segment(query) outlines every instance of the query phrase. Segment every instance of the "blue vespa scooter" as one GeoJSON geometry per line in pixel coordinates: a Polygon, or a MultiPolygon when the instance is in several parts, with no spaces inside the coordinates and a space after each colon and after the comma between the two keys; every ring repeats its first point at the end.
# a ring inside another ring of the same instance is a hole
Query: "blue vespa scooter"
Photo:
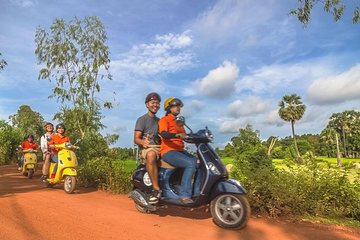
{"type": "Polygon", "coordinates": [[[195,208],[210,204],[210,210],[214,223],[223,228],[240,229],[245,227],[250,215],[250,207],[246,195],[246,191],[237,180],[229,179],[227,170],[217,154],[209,144],[213,138],[212,133],[207,127],[195,133],[186,125],[183,116],[178,118],[190,131],[188,137],[185,141],[196,146],[199,166],[195,175],[194,183],[197,177],[201,176],[200,182],[202,183],[200,193],[192,196],[194,202],[186,205],[179,201],[178,190],[181,182],[182,168],[176,168],[161,160],[159,168],[159,183],[162,190],[162,195],[158,204],[152,206],[148,201],[152,188],[152,184],[144,164],[140,164],[133,172],[131,181],[133,185],[133,190],[129,196],[134,200],[136,209],[143,213],[153,212],[162,207],[169,205],[175,205],[184,207],[195,208]]]}

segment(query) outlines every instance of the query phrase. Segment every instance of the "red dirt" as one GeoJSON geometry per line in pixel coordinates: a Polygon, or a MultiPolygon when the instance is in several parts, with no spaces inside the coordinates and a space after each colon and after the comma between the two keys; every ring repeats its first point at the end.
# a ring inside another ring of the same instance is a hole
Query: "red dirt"
{"type": "Polygon", "coordinates": [[[0,166],[0,239],[22,240],[41,239],[101,239],[142,240],[146,239],[157,240],[185,240],[198,239],[215,240],[219,239],[230,240],[234,239],[289,240],[299,240],[310,239],[323,240],[360,239],[360,229],[352,229],[336,226],[328,226],[312,223],[284,221],[252,217],[245,229],[236,231],[222,229],[213,224],[210,214],[205,208],[192,210],[173,207],[162,209],[157,214],[141,214],[135,208],[132,200],[125,195],[116,195],[88,188],[78,188],[74,194],[66,194],[61,185],[52,188],[45,188],[40,182],[40,171],[36,172],[33,179],[28,179],[17,172],[15,165],[0,166]]]}

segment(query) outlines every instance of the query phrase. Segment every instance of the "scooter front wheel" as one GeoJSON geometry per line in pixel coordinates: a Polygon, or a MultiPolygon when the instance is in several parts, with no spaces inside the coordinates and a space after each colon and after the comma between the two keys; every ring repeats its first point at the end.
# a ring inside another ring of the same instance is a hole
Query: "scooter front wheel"
{"type": "Polygon", "coordinates": [[[211,201],[210,209],[213,220],[215,224],[223,228],[240,229],[246,226],[246,224],[250,216],[250,206],[245,196],[240,194],[233,194],[227,193],[225,194],[221,194],[211,201]]]}
{"type": "Polygon", "coordinates": [[[76,180],[75,176],[65,176],[64,181],[64,189],[66,193],[70,194],[74,192],[76,184],[76,180]]]}

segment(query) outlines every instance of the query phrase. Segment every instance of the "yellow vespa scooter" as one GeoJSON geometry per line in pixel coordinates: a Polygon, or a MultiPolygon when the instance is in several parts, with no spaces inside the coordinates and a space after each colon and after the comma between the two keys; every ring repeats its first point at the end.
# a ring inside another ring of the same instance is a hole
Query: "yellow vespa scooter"
{"type": "Polygon", "coordinates": [[[32,178],[37,168],[37,150],[29,149],[25,149],[27,150],[22,150],[23,154],[23,164],[21,169],[21,173],[25,176],[26,176],[30,179],[32,178]]]}
{"type": "MultiPolygon", "coordinates": [[[[80,148],[69,143],[64,143],[60,144],[56,144],[54,148],[59,149],[58,156],[58,165],[55,176],[54,178],[48,178],[46,182],[47,187],[51,187],[55,185],[60,183],[64,183],[64,191],[69,194],[73,193],[75,189],[76,185],[76,179],[77,173],[76,169],[78,164],[76,156],[74,151],[80,148]]],[[[56,164],[55,162],[50,162],[49,175],[50,177],[56,164]]]]}

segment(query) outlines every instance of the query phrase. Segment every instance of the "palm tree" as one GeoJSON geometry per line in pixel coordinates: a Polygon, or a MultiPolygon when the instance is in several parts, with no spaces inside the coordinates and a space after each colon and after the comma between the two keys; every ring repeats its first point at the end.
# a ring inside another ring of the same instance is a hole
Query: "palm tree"
{"type": "Polygon", "coordinates": [[[291,94],[293,95],[287,95],[283,96],[282,100],[279,104],[280,109],[279,107],[278,113],[280,117],[281,118],[285,121],[287,121],[291,122],[293,141],[294,139],[294,145],[297,156],[297,160],[300,164],[302,161],[299,151],[297,146],[295,134],[295,127],[294,129],[295,122],[301,119],[305,113],[306,107],[301,100],[301,97],[295,94],[291,94]]]}

